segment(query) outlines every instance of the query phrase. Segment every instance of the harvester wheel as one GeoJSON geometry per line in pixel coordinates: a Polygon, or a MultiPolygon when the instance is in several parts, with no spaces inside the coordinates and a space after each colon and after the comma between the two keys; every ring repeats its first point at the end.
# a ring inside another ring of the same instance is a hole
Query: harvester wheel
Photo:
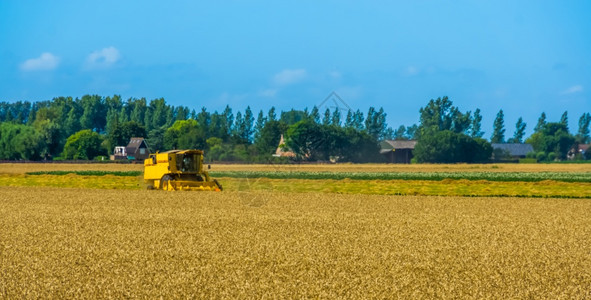
{"type": "Polygon", "coordinates": [[[169,175],[164,175],[161,180],[160,183],[160,188],[163,190],[169,190],[170,182],[174,179],[169,175]]]}

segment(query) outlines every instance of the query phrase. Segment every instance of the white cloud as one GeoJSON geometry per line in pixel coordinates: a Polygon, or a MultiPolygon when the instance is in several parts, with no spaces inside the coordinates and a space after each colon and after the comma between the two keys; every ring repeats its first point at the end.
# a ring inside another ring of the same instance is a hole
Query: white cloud
{"type": "Polygon", "coordinates": [[[22,71],[54,70],[59,64],[59,58],[52,54],[47,52],[42,53],[40,57],[36,58],[29,59],[22,63],[20,67],[22,71]]]}
{"type": "Polygon", "coordinates": [[[575,85],[573,86],[572,86],[563,91],[562,94],[571,94],[578,93],[583,91],[583,86],[581,85],[575,85]]]}
{"type": "Polygon", "coordinates": [[[86,63],[86,68],[93,69],[107,68],[111,66],[117,62],[121,57],[119,50],[112,46],[107,48],[106,48],[92,52],[87,58],[86,63]]]}
{"type": "Polygon", "coordinates": [[[277,89],[267,89],[260,91],[258,94],[259,96],[273,98],[271,97],[275,97],[278,91],[277,89]]]}
{"type": "Polygon", "coordinates": [[[306,70],[304,69],[285,69],[275,75],[273,79],[274,83],[278,85],[287,85],[291,84],[296,83],[306,78],[307,74],[306,70]]]}

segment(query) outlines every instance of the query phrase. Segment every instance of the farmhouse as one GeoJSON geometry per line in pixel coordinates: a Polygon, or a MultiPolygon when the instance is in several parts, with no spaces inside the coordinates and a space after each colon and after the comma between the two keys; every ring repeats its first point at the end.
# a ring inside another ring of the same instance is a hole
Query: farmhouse
{"type": "Polygon", "coordinates": [[[590,153],[589,155],[589,150],[590,144],[577,144],[571,148],[567,154],[567,157],[569,160],[573,160],[577,158],[577,155],[580,155],[582,158],[591,157],[590,153]]]}
{"type": "Polygon", "coordinates": [[[534,150],[531,144],[515,143],[492,143],[493,153],[493,159],[501,159],[507,157],[514,159],[525,158],[527,154],[534,151],[534,150]]]}
{"type": "Polygon", "coordinates": [[[385,140],[380,143],[380,153],[385,156],[389,163],[402,163],[409,164],[414,156],[412,152],[416,145],[417,141],[413,140],[385,140]]]}
{"type": "Polygon", "coordinates": [[[125,149],[127,154],[127,158],[131,160],[143,160],[149,157],[150,152],[147,144],[144,138],[138,137],[132,137],[129,143],[125,149]]]}

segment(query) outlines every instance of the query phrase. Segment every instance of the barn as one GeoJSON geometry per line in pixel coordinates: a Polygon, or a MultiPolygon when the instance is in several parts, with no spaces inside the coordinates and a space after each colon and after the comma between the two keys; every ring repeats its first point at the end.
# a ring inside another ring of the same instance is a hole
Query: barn
{"type": "Polygon", "coordinates": [[[147,144],[144,138],[138,137],[132,137],[129,143],[125,148],[128,160],[143,160],[149,157],[150,152],[147,144]]]}
{"type": "Polygon", "coordinates": [[[385,156],[388,162],[391,163],[407,164],[411,163],[411,159],[413,158],[413,151],[416,145],[417,141],[415,140],[385,140],[380,143],[380,153],[385,156]]]}

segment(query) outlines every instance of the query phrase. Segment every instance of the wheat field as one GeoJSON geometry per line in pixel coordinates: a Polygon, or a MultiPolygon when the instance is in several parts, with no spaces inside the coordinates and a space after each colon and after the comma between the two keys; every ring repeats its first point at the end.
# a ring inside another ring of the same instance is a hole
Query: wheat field
{"type": "Polygon", "coordinates": [[[586,199],[483,198],[321,194],[312,193],[244,192],[200,193],[36,187],[0,187],[0,298],[358,298],[527,298],[576,299],[591,297],[591,202],[586,199]]]}
{"type": "MultiPolygon", "coordinates": [[[[591,172],[591,164],[227,164],[211,163],[211,171],[265,171],[290,172],[294,171],[313,172],[435,172],[557,172],[591,172]]],[[[86,171],[90,170],[103,171],[143,171],[143,164],[125,164],[111,163],[107,164],[95,163],[78,164],[74,163],[1,163],[0,168],[0,174],[23,174],[28,172],[51,171],[86,171]]]]}

